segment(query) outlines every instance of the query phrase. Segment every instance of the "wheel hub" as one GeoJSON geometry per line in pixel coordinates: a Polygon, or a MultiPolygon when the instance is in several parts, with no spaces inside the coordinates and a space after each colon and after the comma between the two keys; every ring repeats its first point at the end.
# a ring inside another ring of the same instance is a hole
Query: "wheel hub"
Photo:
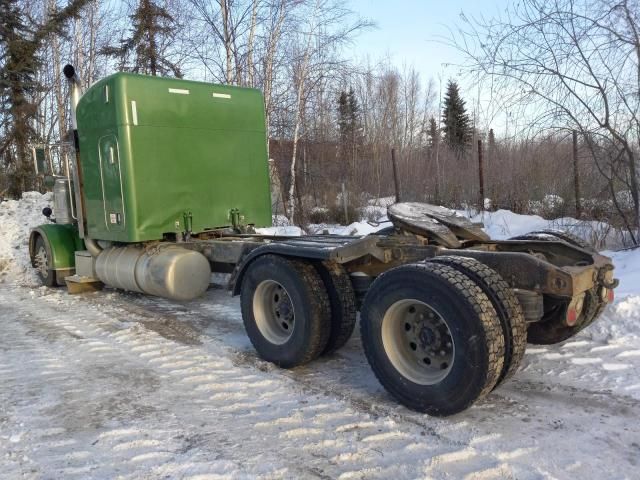
{"type": "Polygon", "coordinates": [[[420,329],[418,336],[420,342],[420,346],[423,350],[427,350],[428,348],[435,347],[439,346],[440,340],[440,334],[430,326],[424,324],[420,329]]]}
{"type": "Polygon", "coordinates": [[[254,294],[253,303],[253,311],[257,326],[261,333],[269,342],[280,345],[285,343],[291,336],[293,332],[295,324],[295,317],[293,305],[288,293],[284,287],[276,281],[270,280],[265,280],[258,285],[254,294]]]}
{"type": "Polygon", "coordinates": [[[450,330],[441,315],[434,309],[428,305],[417,300],[401,300],[392,305],[387,311],[383,319],[382,334],[384,346],[390,361],[400,373],[415,383],[426,385],[437,383],[444,379],[449,372],[453,363],[455,350],[450,330]]]}
{"type": "Polygon", "coordinates": [[[288,297],[284,298],[280,297],[279,300],[277,294],[275,301],[278,314],[280,316],[283,318],[290,319],[293,313],[292,306],[288,297]]]}

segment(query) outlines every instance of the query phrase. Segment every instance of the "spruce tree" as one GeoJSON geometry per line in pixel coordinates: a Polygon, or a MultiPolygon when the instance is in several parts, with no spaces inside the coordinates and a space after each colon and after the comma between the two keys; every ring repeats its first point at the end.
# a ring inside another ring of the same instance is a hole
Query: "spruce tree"
{"type": "Polygon", "coordinates": [[[359,134],[359,115],[360,109],[354,90],[350,88],[348,95],[349,110],[352,140],[356,143],[356,138],[359,134]]]}
{"type": "Polygon", "coordinates": [[[44,41],[51,35],[64,35],[63,28],[67,20],[78,16],[81,9],[90,0],[71,0],[65,8],[51,12],[40,22],[34,21],[22,7],[22,3],[17,0],[0,0],[0,115],[4,121],[2,127],[2,138],[0,142],[0,158],[9,172],[10,194],[15,197],[34,186],[34,174],[28,144],[36,139],[32,123],[37,111],[37,94],[43,89],[36,76],[42,62],[39,54],[44,41]]]}
{"type": "Polygon", "coordinates": [[[465,102],[460,95],[458,84],[452,80],[448,80],[447,89],[444,100],[444,106],[442,116],[444,138],[448,145],[456,151],[462,153],[470,143],[472,131],[469,118],[466,112],[465,102]]]}
{"type": "Polygon", "coordinates": [[[130,17],[132,26],[130,37],[121,41],[119,46],[110,46],[102,49],[102,53],[118,59],[120,70],[127,70],[137,73],[149,74],[153,76],[160,75],[172,75],[178,78],[183,78],[179,67],[167,58],[165,45],[174,37],[176,30],[175,20],[166,9],[158,5],[152,0],[140,0],[134,12],[130,17]],[[133,65],[128,67],[127,63],[133,54],[133,65]]]}
{"type": "Polygon", "coordinates": [[[350,107],[349,102],[348,95],[346,91],[342,91],[338,99],[338,127],[340,139],[341,144],[345,143],[348,138],[350,129],[350,107]]]}
{"type": "Polygon", "coordinates": [[[360,108],[354,91],[350,88],[349,92],[343,91],[341,93],[338,100],[338,124],[341,140],[348,141],[354,141],[358,135],[359,131],[359,114],[360,108]]]}
{"type": "Polygon", "coordinates": [[[492,128],[489,130],[488,139],[488,159],[493,159],[494,154],[496,150],[496,142],[494,130],[492,128]]]}
{"type": "Polygon", "coordinates": [[[351,163],[353,168],[356,158],[357,148],[361,143],[361,138],[359,114],[360,108],[354,91],[350,88],[349,92],[342,91],[338,99],[338,123],[340,150],[340,155],[345,167],[342,172],[346,174],[346,165],[351,163]]]}
{"type": "Polygon", "coordinates": [[[440,138],[440,135],[437,123],[434,117],[429,118],[429,125],[427,133],[427,144],[430,151],[432,151],[436,148],[440,138]]]}

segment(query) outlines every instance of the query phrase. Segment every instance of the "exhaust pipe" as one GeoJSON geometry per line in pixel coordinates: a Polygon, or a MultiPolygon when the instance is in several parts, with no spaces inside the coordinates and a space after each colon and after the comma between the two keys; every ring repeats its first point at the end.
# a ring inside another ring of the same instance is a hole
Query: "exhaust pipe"
{"type": "Polygon", "coordinates": [[[71,106],[71,116],[72,126],[77,139],[77,127],[76,108],[82,94],[82,88],[81,81],[73,66],[68,64],[63,67],[63,72],[70,84],[71,106]]]}
{"type": "Polygon", "coordinates": [[[103,250],[101,246],[94,240],[90,238],[85,236],[83,240],[84,240],[85,247],[93,257],[98,257],[103,250]]]}
{"type": "Polygon", "coordinates": [[[71,103],[70,108],[75,150],[75,167],[73,170],[74,182],[75,186],[74,191],[77,206],[81,206],[77,209],[79,236],[84,239],[85,246],[93,257],[97,257],[102,252],[102,248],[98,245],[96,241],[90,238],[86,235],[84,221],[85,211],[80,190],[81,180],[82,174],[79,159],[79,142],[76,109],[79,101],[82,95],[82,84],[74,66],[70,64],[66,64],[63,69],[63,73],[70,85],[70,97],[71,103]]]}

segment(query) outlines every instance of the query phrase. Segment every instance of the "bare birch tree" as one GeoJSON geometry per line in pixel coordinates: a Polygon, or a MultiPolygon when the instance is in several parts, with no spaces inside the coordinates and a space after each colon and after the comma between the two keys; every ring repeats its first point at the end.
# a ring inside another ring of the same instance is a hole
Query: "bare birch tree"
{"type": "Polygon", "coordinates": [[[296,91],[294,110],[292,150],[292,156],[290,168],[290,183],[288,197],[288,216],[291,221],[295,221],[296,201],[296,180],[297,150],[303,113],[304,103],[304,97],[309,67],[309,63],[312,52],[312,46],[318,31],[319,11],[321,0],[314,0],[314,4],[309,16],[305,25],[306,31],[302,32],[304,43],[300,57],[295,61],[293,78],[296,91]]]}
{"type": "Polygon", "coordinates": [[[612,185],[612,191],[625,190],[629,192],[633,205],[630,233],[636,242],[640,216],[640,202],[638,180],[638,149],[640,141],[640,3],[636,0],[555,0],[551,2],[539,0],[524,0],[509,10],[506,17],[485,21],[468,22],[454,33],[452,42],[470,57],[469,69],[481,71],[492,78],[494,90],[509,98],[512,104],[524,106],[524,113],[537,128],[551,130],[576,128],[583,138],[602,138],[618,151],[620,160],[602,168],[612,185]],[[611,166],[624,169],[612,172],[611,166]]]}
{"type": "Polygon", "coordinates": [[[295,221],[297,179],[296,172],[298,148],[307,100],[311,90],[318,89],[322,90],[325,80],[338,71],[348,63],[340,56],[342,47],[352,40],[353,36],[370,24],[366,21],[356,17],[337,0],[310,0],[297,12],[298,28],[293,39],[291,76],[295,90],[295,98],[293,104],[293,127],[288,202],[288,216],[291,221],[295,221]]]}

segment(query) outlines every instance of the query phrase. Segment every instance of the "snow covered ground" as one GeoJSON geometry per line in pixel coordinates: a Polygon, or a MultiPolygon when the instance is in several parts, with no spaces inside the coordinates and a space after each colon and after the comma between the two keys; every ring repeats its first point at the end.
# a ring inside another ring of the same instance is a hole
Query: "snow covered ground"
{"type": "MultiPolygon", "coordinates": [[[[395,403],[382,389],[367,366],[357,333],[339,353],[287,372],[259,360],[244,333],[237,300],[221,289],[211,288],[202,299],[181,303],[110,290],[72,297],[64,291],[39,287],[28,265],[26,240],[30,226],[38,222],[49,198],[29,193],[23,201],[0,203],[0,478],[121,478],[125,479],[154,478],[455,478],[637,478],[640,461],[640,269],[640,251],[612,253],[621,282],[616,301],[596,324],[563,345],[529,348],[521,371],[510,381],[466,412],[445,420],[413,413],[395,403]]],[[[486,225],[493,236],[506,225],[505,237],[542,227],[536,218],[519,220],[501,212],[503,219],[486,225]]]]}

